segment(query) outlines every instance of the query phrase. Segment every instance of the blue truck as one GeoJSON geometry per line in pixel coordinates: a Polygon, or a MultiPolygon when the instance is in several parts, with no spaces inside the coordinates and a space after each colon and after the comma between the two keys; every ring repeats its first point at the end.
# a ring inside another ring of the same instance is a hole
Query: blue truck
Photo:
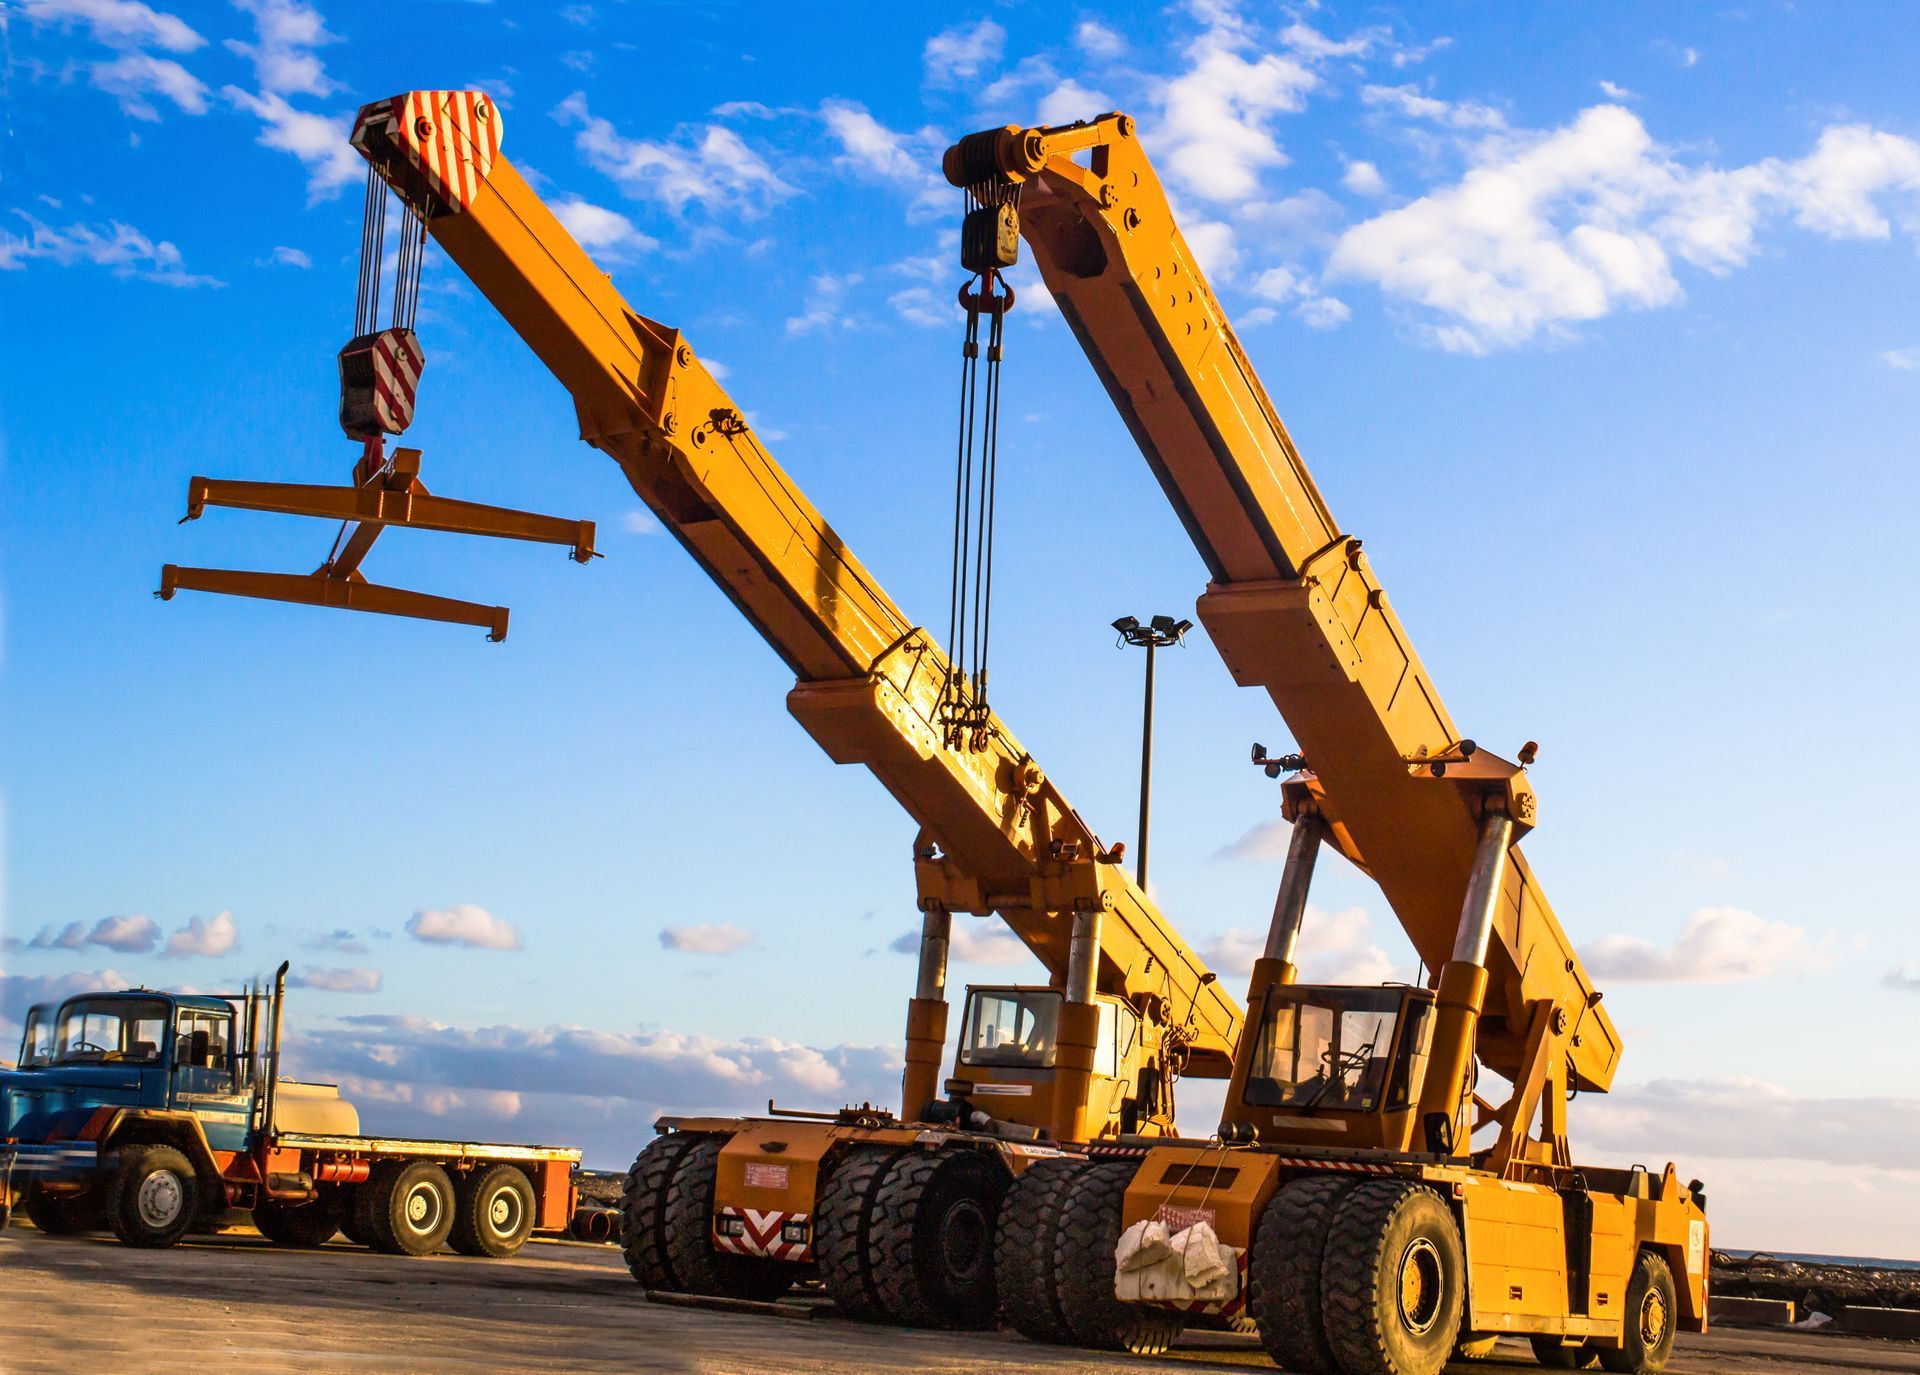
{"type": "Polygon", "coordinates": [[[280,1245],[317,1248],[343,1231],[350,1240],[389,1253],[423,1255],[447,1245],[470,1255],[508,1257],[534,1233],[564,1234],[573,1218],[578,1149],[375,1137],[361,1134],[357,1113],[333,1086],[283,1079],[279,1069],[287,965],[281,964],[270,987],[231,995],[172,994],[144,989],[87,993],[28,1011],[16,1068],[0,1071],[0,1217],[21,1209],[38,1230],[55,1235],[110,1228],[128,1246],[170,1247],[194,1230],[214,1230],[233,1209],[248,1211],[261,1234],[280,1245]]]}

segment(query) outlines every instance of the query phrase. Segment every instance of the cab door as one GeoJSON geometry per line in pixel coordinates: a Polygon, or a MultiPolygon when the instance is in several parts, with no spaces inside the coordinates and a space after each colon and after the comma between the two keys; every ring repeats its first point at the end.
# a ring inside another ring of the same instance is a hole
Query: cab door
{"type": "Polygon", "coordinates": [[[183,1007],[177,1016],[172,1057],[172,1106],[197,1116],[212,1150],[241,1151],[246,1148],[252,1113],[252,1094],[238,1089],[233,1052],[233,1014],[183,1007]]]}

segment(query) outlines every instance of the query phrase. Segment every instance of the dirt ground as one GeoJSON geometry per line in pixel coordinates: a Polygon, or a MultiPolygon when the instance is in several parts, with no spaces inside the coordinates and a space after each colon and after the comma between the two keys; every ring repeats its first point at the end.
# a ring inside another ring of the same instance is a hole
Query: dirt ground
{"type": "MultiPolygon", "coordinates": [[[[0,1236],[0,1373],[24,1375],[91,1369],[161,1372],[405,1372],[711,1372],[715,1375],[896,1375],[901,1370],[980,1373],[1125,1371],[1130,1375],[1273,1368],[1250,1338],[1195,1332],[1163,1359],[1114,1358],[1034,1345],[1008,1333],[953,1334],[879,1328],[836,1320],[823,1308],[792,1304],[787,1316],[729,1313],[646,1302],[611,1247],[536,1242],[510,1263],[444,1256],[418,1260],[378,1255],[337,1243],[317,1252],[282,1251],[249,1234],[229,1234],[161,1252],[130,1251],[105,1237],[54,1238],[17,1226],[0,1236]]],[[[1682,1340],[1672,1371],[1695,1372],[1920,1371],[1920,1345],[1809,1334],[1728,1331],[1682,1340]]],[[[1462,1371],[1539,1370],[1520,1343],[1512,1343],[1493,1361],[1459,1367],[1462,1371]]]]}

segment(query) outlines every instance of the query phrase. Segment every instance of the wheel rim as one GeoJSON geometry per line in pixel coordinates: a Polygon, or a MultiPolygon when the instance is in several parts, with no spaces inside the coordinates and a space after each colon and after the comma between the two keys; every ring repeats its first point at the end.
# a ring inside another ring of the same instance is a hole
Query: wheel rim
{"type": "Polygon", "coordinates": [[[1663,1296],[1656,1289],[1649,1289],[1642,1299],[1639,1315],[1639,1333],[1643,1345],[1649,1348],[1657,1347],[1664,1338],[1668,1319],[1667,1305],[1663,1296]]]}
{"type": "Polygon", "coordinates": [[[404,1200],[404,1215],[408,1228],[419,1235],[427,1235],[436,1231],[444,1211],[444,1206],[439,1191],[429,1183],[422,1182],[409,1189],[404,1200]]]}
{"type": "Polygon", "coordinates": [[[1444,1271],[1438,1250],[1429,1238],[1417,1237],[1409,1244],[1403,1253],[1399,1266],[1398,1307],[1402,1323],[1413,1335],[1424,1335],[1433,1328],[1442,1307],[1444,1271]]]}
{"type": "Polygon", "coordinates": [[[525,1214],[524,1203],[518,1192],[509,1186],[496,1191],[487,1202],[486,1213],[487,1224],[494,1235],[503,1238],[510,1238],[518,1234],[525,1214]]]}
{"type": "Polygon", "coordinates": [[[142,1225],[156,1231],[165,1231],[177,1222],[184,1208],[185,1194],[181,1181],[170,1171],[163,1170],[150,1175],[140,1183],[136,1196],[136,1206],[142,1225]]]}
{"type": "Polygon", "coordinates": [[[981,1271],[985,1262],[985,1243],[988,1233],[985,1211],[976,1199],[963,1198],[950,1205],[942,1221],[941,1240],[943,1260],[948,1273],[962,1280],[971,1280],[981,1271]]]}

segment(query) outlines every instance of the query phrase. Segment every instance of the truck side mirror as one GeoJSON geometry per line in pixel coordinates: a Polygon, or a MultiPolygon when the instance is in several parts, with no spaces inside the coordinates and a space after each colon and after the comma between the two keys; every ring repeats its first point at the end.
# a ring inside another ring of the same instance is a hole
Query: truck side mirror
{"type": "Polygon", "coordinates": [[[199,1029],[190,1032],[187,1038],[186,1054],[184,1058],[186,1065],[198,1068],[212,1068],[211,1035],[206,1029],[199,1029]]]}

